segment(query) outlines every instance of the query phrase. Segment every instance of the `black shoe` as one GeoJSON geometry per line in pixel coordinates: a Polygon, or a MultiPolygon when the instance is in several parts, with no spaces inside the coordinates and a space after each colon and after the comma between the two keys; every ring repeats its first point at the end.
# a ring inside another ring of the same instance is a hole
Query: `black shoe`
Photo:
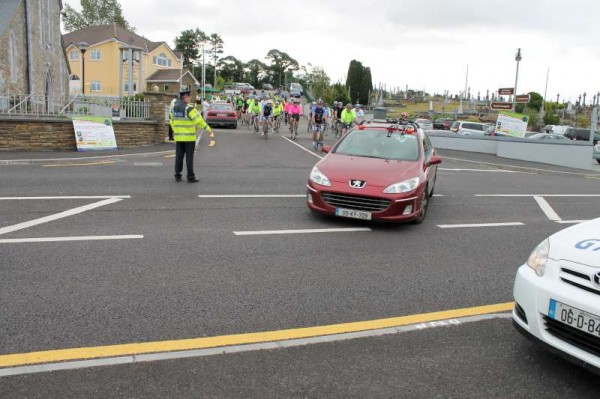
{"type": "Polygon", "coordinates": [[[199,178],[198,180],[195,176],[194,178],[188,178],[188,183],[195,183],[199,182],[199,178]]]}
{"type": "Polygon", "coordinates": [[[175,177],[175,181],[177,182],[181,182],[182,180],[182,178],[180,177],[175,177]]]}

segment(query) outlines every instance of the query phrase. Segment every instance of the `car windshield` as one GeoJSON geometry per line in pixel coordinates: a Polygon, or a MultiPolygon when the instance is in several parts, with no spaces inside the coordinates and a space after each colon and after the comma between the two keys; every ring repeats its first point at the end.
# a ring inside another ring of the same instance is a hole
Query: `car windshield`
{"type": "Polygon", "coordinates": [[[357,129],[348,133],[346,137],[339,143],[333,152],[337,154],[344,155],[396,160],[417,161],[419,156],[419,139],[417,135],[394,132],[389,134],[387,130],[377,129],[367,129],[363,130],[357,129]]]}
{"type": "Polygon", "coordinates": [[[231,111],[232,109],[232,107],[230,105],[226,104],[214,104],[209,107],[213,110],[222,111],[231,111]]]}

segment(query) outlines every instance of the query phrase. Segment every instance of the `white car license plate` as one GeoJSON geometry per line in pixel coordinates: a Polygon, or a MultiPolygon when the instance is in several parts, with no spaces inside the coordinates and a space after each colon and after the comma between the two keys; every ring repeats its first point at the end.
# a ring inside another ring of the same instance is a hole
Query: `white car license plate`
{"type": "Polygon", "coordinates": [[[372,216],[370,212],[366,212],[362,211],[346,209],[342,208],[336,208],[336,213],[335,211],[336,216],[346,217],[351,218],[367,220],[371,220],[372,216]]]}
{"type": "Polygon", "coordinates": [[[226,117],[229,115],[225,114],[217,114],[218,117],[226,117]]]}
{"type": "Polygon", "coordinates": [[[579,330],[588,333],[597,337],[600,337],[600,316],[595,315],[557,301],[553,299],[550,299],[548,317],[561,322],[579,330]]]}

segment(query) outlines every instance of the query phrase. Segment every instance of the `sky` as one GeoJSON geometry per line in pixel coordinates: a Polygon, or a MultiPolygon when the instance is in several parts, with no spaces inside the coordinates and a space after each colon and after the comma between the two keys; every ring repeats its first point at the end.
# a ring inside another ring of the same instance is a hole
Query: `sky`
{"type": "MultiPolygon", "coordinates": [[[[300,64],[322,67],[333,82],[344,82],[350,61],[354,59],[371,68],[374,85],[384,84],[388,89],[398,87],[437,93],[458,94],[468,88],[474,97],[515,85],[517,63],[515,59],[517,49],[521,48],[517,89],[518,94],[534,91],[546,96],[547,100],[575,100],[585,92],[588,105],[600,90],[600,1],[594,0],[301,0],[120,0],[125,19],[136,28],[136,32],[153,41],[164,41],[173,46],[174,38],[184,30],[198,28],[208,34],[217,32],[224,41],[224,56],[232,55],[244,62],[256,58],[264,62],[268,50],[276,49],[286,52],[300,64]]],[[[67,0],[63,2],[80,10],[79,0],[67,0]]]]}

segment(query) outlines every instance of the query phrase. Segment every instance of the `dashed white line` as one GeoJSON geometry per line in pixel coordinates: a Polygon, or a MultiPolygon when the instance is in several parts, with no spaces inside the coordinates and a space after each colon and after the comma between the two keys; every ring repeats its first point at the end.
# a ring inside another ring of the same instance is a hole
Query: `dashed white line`
{"type": "Polygon", "coordinates": [[[537,196],[533,196],[534,200],[537,202],[541,209],[549,220],[554,221],[560,221],[562,220],[559,215],[555,212],[548,202],[546,201],[544,197],[537,196]]]}
{"type": "Polygon", "coordinates": [[[369,228],[330,228],[326,229],[307,229],[285,230],[274,230],[252,231],[233,231],[234,235],[239,236],[269,235],[301,234],[322,233],[333,233],[356,232],[367,232],[372,230],[369,228]]]}
{"type": "Polygon", "coordinates": [[[67,199],[105,199],[114,198],[125,199],[129,199],[132,197],[128,195],[111,195],[109,196],[53,196],[31,197],[0,197],[0,200],[46,200],[67,199]]]}
{"type": "Polygon", "coordinates": [[[498,227],[519,226],[523,226],[525,223],[517,222],[510,222],[506,223],[491,223],[469,224],[456,224],[436,225],[440,228],[445,229],[468,228],[492,227],[498,227]]]}
{"type": "Polygon", "coordinates": [[[600,194],[475,194],[476,197],[600,197],[600,194]]]}
{"type": "Polygon", "coordinates": [[[577,224],[586,222],[589,220],[559,220],[561,221],[556,221],[557,223],[562,224],[577,224]]]}
{"type": "Polygon", "coordinates": [[[78,214],[100,207],[123,201],[119,198],[110,198],[99,202],[75,208],[62,212],[33,220],[2,228],[0,228],[0,235],[28,228],[34,226],[46,223],[78,214]]]}
{"type": "Polygon", "coordinates": [[[113,236],[84,236],[62,237],[54,237],[32,238],[8,239],[0,239],[0,244],[23,243],[55,242],[89,241],[117,240],[138,239],[144,238],[144,235],[115,235],[113,236]]]}
{"type": "Polygon", "coordinates": [[[438,170],[443,171],[456,171],[477,172],[482,172],[501,173],[523,173],[523,172],[507,170],[491,169],[476,169],[456,168],[438,168],[438,170]]]}

